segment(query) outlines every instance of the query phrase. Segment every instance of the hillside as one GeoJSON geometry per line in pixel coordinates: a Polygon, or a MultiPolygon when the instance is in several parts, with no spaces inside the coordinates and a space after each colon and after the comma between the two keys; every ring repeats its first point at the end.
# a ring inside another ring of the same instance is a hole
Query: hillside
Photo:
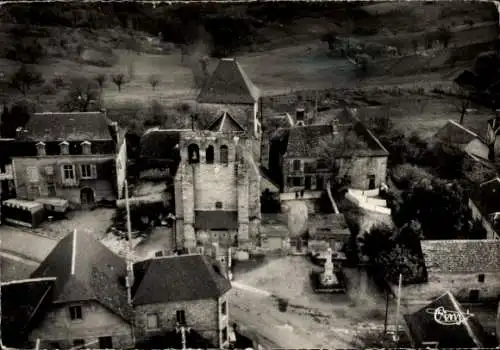
{"type": "Polygon", "coordinates": [[[100,107],[106,107],[125,120],[148,118],[157,112],[170,119],[178,118],[180,112],[169,109],[172,104],[185,111],[179,104],[181,100],[190,101],[196,96],[199,78],[205,76],[216,64],[218,56],[236,56],[247,73],[266,95],[285,93],[296,90],[332,88],[349,89],[390,86],[424,87],[428,90],[447,83],[453,74],[465,66],[479,52],[490,47],[497,36],[498,15],[493,4],[474,2],[413,3],[409,2],[391,3],[300,2],[278,3],[221,4],[213,3],[151,6],[135,3],[37,4],[9,4],[0,8],[0,97],[4,103],[12,104],[19,100],[27,101],[32,109],[42,111],[59,110],[65,97],[75,89],[74,82],[77,77],[93,81],[101,74],[106,77],[97,97],[100,107]],[[332,53],[324,39],[331,32],[364,46],[397,47],[398,57],[385,56],[374,59],[368,73],[360,76],[349,61],[332,53]],[[23,64],[40,73],[44,84],[34,84],[26,92],[11,87],[12,74],[23,64]],[[412,42],[416,40],[421,51],[426,44],[426,35],[443,27],[449,28],[451,35],[448,48],[436,47],[424,54],[416,52],[412,42]],[[125,82],[120,90],[112,80],[112,74],[123,74],[125,82]],[[151,101],[157,101],[163,109],[151,111],[151,101]],[[208,65],[204,73],[200,64],[202,58],[208,65]],[[154,89],[150,82],[153,76],[158,82],[154,89]]]}

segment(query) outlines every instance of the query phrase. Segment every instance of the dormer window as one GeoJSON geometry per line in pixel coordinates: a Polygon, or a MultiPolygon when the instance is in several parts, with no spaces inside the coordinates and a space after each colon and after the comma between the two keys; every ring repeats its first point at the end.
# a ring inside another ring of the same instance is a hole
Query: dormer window
{"type": "Polygon", "coordinates": [[[82,150],[82,154],[86,155],[90,155],[91,153],[91,143],[89,141],[85,141],[81,143],[82,150]]]}
{"type": "Polygon", "coordinates": [[[59,144],[60,148],[60,154],[63,155],[68,155],[69,153],[69,143],[66,141],[64,141],[59,144]]]}
{"type": "Polygon", "coordinates": [[[36,144],[37,151],[37,155],[40,156],[45,156],[46,154],[46,152],[45,143],[41,141],[36,144]]]}

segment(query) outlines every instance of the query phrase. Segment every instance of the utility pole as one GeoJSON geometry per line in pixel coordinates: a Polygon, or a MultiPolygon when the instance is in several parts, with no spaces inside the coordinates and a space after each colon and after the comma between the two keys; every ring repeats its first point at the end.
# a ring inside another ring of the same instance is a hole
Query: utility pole
{"type": "Polygon", "coordinates": [[[399,326],[400,306],[401,299],[402,279],[402,275],[400,272],[399,276],[398,291],[397,305],[396,318],[395,337],[396,342],[400,341],[399,340],[399,326]]]}
{"type": "Polygon", "coordinates": [[[385,311],[384,328],[384,335],[387,334],[387,327],[388,319],[389,301],[389,289],[387,286],[386,291],[386,306],[385,311]]]}
{"type": "MultiPolygon", "coordinates": [[[[131,260],[132,254],[132,239],[131,228],[130,209],[129,200],[128,185],[128,181],[126,180],[124,181],[125,189],[125,203],[126,207],[127,227],[128,248],[127,251],[127,276],[129,279],[128,284],[134,283],[130,279],[133,273],[133,268],[131,260]]],[[[127,289],[129,303],[132,300],[131,291],[132,286],[130,285],[127,289]]]]}
{"type": "MultiPolygon", "coordinates": [[[[2,290],[1,286],[2,280],[1,261],[0,262],[0,348],[3,349],[4,347],[2,339],[2,325],[1,321],[2,317],[1,318],[2,312],[2,290]]],[[[2,242],[0,239],[0,247],[2,242]]],[[[0,258],[1,260],[1,256],[0,258]]]]}
{"type": "MultiPolygon", "coordinates": [[[[131,307],[132,305],[132,289],[134,282],[134,275],[132,259],[132,238],[130,212],[129,197],[128,186],[128,182],[125,178],[124,184],[125,188],[125,202],[126,206],[127,226],[128,247],[127,252],[127,257],[126,261],[127,265],[127,292],[128,300],[131,307]]],[[[135,347],[135,323],[132,319],[131,331],[132,335],[132,342],[135,347]]]]}
{"type": "Polygon", "coordinates": [[[182,349],[185,350],[187,349],[187,346],[186,333],[189,333],[191,330],[191,328],[184,325],[178,325],[176,328],[177,332],[179,332],[181,333],[182,341],[182,349]]]}
{"type": "Polygon", "coordinates": [[[315,99],[314,117],[315,121],[316,120],[318,112],[318,90],[316,90],[315,99]]]}

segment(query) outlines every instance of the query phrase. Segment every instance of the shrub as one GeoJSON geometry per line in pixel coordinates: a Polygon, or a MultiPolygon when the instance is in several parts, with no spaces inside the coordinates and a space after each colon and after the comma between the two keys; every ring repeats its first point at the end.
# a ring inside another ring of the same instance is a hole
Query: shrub
{"type": "Polygon", "coordinates": [[[55,95],[58,91],[57,87],[51,82],[48,82],[41,86],[40,93],[46,95],[55,95]]]}
{"type": "Polygon", "coordinates": [[[431,179],[435,177],[424,169],[418,166],[411,164],[405,163],[405,164],[394,166],[390,171],[392,179],[396,185],[400,188],[408,188],[412,184],[419,182],[424,179],[431,179]]]}

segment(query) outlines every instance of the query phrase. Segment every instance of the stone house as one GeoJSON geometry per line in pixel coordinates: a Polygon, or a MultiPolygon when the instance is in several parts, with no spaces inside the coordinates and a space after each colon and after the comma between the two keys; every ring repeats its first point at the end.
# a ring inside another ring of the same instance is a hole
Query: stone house
{"type": "Polygon", "coordinates": [[[30,349],[36,341],[40,339],[40,347],[50,349],[73,348],[119,348],[150,347],[151,341],[160,348],[168,348],[181,342],[182,338],[176,327],[187,326],[193,331],[188,337],[188,347],[194,342],[217,347],[227,342],[228,324],[228,291],[232,286],[220,273],[208,257],[197,255],[187,255],[156,258],[129,264],[89,235],[75,231],[63,238],[27,280],[2,283],[2,332],[5,345],[30,349]]]}
{"type": "Polygon", "coordinates": [[[69,113],[36,113],[32,115],[24,128],[19,128],[12,157],[12,164],[17,198],[31,200],[46,197],[55,197],[67,200],[73,206],[90,206],[103,201],[114,201],[123,194],[127,158],[124,132],[107,119],[105,112],[71,112],[69,113]]]}
{"type": "Polygon", "coordinates": [[[434,300],[429,304],[415,312],[404,316],[405,324],[405,330],[409,337],[414,348],[481,348],[492,346],[489,342],[489,338],[481,324],[474,314],[464,317],[462,322],[455,324],[447,324],[439,311],[455,312],[461,315],[467,315],[468,309],[466,312],[463,306],[457,301],[452,293],[448,291],[434,300]]]}
{"type": "Polygon", "coordinates": [[[20,327],[21,332],[10,330],[19,336],[3,340],[12,342],[12,346],[29,347],[39,338],[41,348],[55,349],[77,347],[102,348],[133,348],[133,334],[132,329],[133,311],[128,302],[124,277],[126,273],[126,262],[88,235],[74,232],[62,239],[34,272],[29,280],[12,282],[2,287],[3,312],[2,321],[8,319],[11,323],[2,322],[2,335],[9,334],[9,327],[20,327]]]}
{"type": "Polygon", "coordinates": [[[274,174],[279,174],[282,193],[295,193],[298,198],[303,197],[305,193],[319,193],[323,191],[330,180],[348,179],[352,188],[361,189],[375,189],[385,182],[386,178],[388,152],[378,140],[360,121],[347,111],[342,111],[331,124],[318,124],[306,125],[298,114],[296,124],[293,128],[279,130],[273,135],[270,158],[274,168],[270,170],[274,174]],[[336,174],[332,174],[332,160],[336,166],[336,174]],[[329,150],[327,155],[325,149],[329,150]]]}
{"type": "MultiPolygon", "coordinates": [[[[132,290],[134,307],[136,315],[136,338],[139,344],[155,342],[155,338],[161,341],[158,337],[177,332],[182,327],[189,328],[203,339],[207,340],[210,348],[219,348],[228,345],[228,331],[229,327],[228,306],[228,298],[227,294],[231,287],[230,282],[217,272],[214,268],[208,257],[196,254],[155,258],[139,262],[134,264],[134,274],[135,286],[132,290]]],[[[180,338],[179,333],[173,337],[180,338]]]]}
{"type": "Polygon", "coordinates": [[[435,140],[446,145],[451,145],[459,147],[463,151],[474,156],[487,160],[489,151],[487,146],[481,136],[452,120],[448,120],[444,126],[433,136],[435,140]]]}
{"type": "Polygon", "coordinates": [[[405,299],[424,300],[431,300],[449,290],[460,302],[497,301],[500,294],[500,240],[483,239],[483,240],[421,240],[421,246],[426,270],[427,282],[415,285],[410,285],[404,288],[403,294],[405,299]]]}

